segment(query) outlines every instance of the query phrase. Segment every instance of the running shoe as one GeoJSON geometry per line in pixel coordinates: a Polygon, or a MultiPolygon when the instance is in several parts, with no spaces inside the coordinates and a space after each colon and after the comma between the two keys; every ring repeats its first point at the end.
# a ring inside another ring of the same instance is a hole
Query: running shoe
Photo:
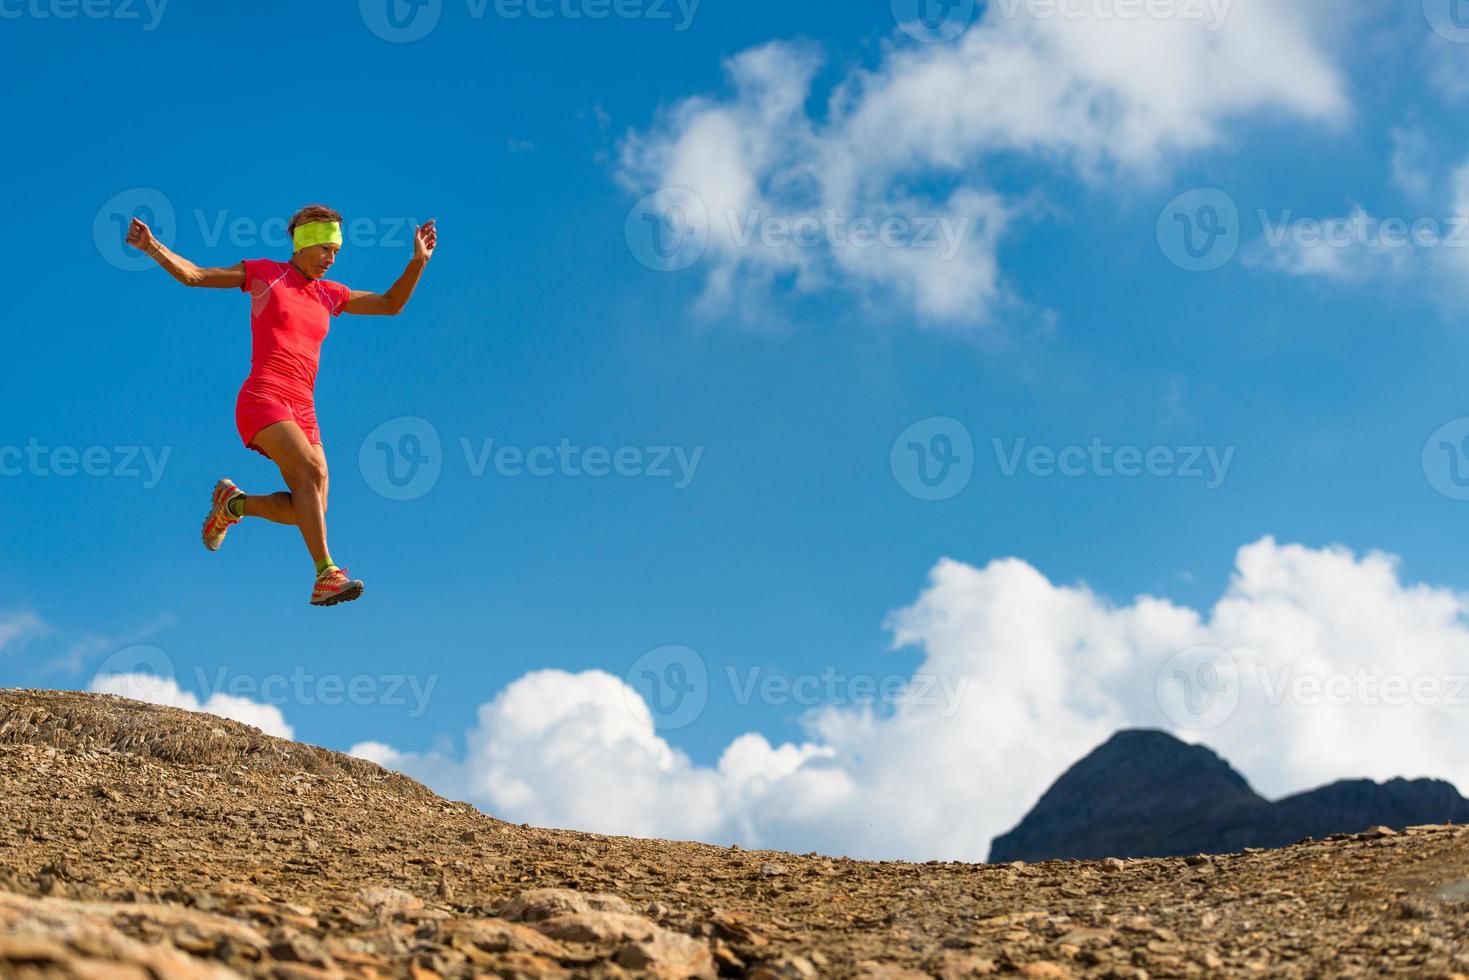
{"type": "Polygon", "coordinates": [[[202,538],[204,546],[211,552],[218,551],[229,528],[241,520],[229,512],[228,503],[236,497],[244,495],[232,481],[227,478],[219,481],[216,485],[213,492],[210,512],[202,527],[202,538]]]}
{"type": "Polygon", "coordinates": [[[345,568],[331,568],[316,579],[310,603],[316,606],[329,606],[358,599],[362,594],[364,589],[363,581],[350,579],[345,568]]]}

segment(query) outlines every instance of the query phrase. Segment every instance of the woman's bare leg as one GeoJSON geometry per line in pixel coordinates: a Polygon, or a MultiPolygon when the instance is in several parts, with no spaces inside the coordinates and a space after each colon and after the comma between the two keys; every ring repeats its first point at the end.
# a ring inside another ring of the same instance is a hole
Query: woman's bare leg
{"type": "MultiPolygon", "coordinates": [[[[262,518],[281,525],[297,526],[296,512],[292,494],[288,491],[280,491],[275,493],[264,495],[248,495],[245,499],[243,516],[262,518]]],[[[328,509],[329,473],[322,490],[322,512],[324,516],[328,509]]],[[[310,448],[320,457],[324,472],[326,468],[324,448],[318,444],[312,444],[310,448]]]]}
{"type": "Polygon", "coordinates": [[[244,503],[243,516],[261,518],[279,524],[293,526],[297,524],[292,496],[288,491],[283,491],[265,495],[247,495],[244,503]]]}
{"type": "Polygon", "coordinates": [[[291,421],[284,421],[267,427],[255,435],[252,441],[277,464],[290,491],[246,498],[244,514],[296,526],[300,531],[313,560],[320,562],[329,556],[325,522],[325,504],[329,480],[324,451],[308,441],[299,426],[291,421]]]}

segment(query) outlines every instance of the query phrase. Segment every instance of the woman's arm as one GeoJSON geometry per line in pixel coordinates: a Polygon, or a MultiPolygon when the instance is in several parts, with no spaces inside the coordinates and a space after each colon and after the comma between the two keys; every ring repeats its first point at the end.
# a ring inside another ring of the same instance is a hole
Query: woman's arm
{"type": "Polygon", "coordinates": [[[383,294],[352,290],[343,312],[359,315],[397,315],[406,306],[436,248],[436,229],[434,220],[415,229],[415,252],[401,277],[383,294]]]}
{"type": "Polygon", "coordinates": [[[243,262],[235,266],[226,268],[200,268],[192,262],[172,252],[154,237],[146,224],[133,217],[126,239],[127,243],[149,255],[175,279],[187,286],[214,288],[241,288],[245,282],[245,270],[243,262]]]}

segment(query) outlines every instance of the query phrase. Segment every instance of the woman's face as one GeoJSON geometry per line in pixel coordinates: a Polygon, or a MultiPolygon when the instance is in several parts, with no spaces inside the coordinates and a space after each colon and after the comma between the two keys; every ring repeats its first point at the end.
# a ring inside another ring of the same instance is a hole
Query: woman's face
{"type": "Polygon", "coordinates": [[[321,244],[307,247],[296,253],[296,264],[313,279],[321,279],[334,263],[339,247],[334,244],[321,244]]]}

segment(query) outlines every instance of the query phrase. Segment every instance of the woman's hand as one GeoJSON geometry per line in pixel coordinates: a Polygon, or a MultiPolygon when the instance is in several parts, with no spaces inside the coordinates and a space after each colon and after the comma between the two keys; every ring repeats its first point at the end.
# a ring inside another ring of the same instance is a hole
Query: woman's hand
{"type": "Polygon", "coordinates": [[[425,262],[432,258],[436,245],[436,231],[435,220],[431,220],[415,229],[415,258],[420,258],[425,262]]]}
{"type": "Polygon", "coordinates": [[[151,252],[157,242],[149,227],[135,216],[131,221],[126,238],[126,243],[146,253],[151,252]]]}
{"type": "Polygon", "coordinates": [[[344,309],[346,313],[358,315],[396,315],[401,312],[412,295],[424,271],[436,248],[436,227],[433,219],[415,228],[414,254],[401,276],[385,293],[380,294],[352,289],[344,309]]]}

